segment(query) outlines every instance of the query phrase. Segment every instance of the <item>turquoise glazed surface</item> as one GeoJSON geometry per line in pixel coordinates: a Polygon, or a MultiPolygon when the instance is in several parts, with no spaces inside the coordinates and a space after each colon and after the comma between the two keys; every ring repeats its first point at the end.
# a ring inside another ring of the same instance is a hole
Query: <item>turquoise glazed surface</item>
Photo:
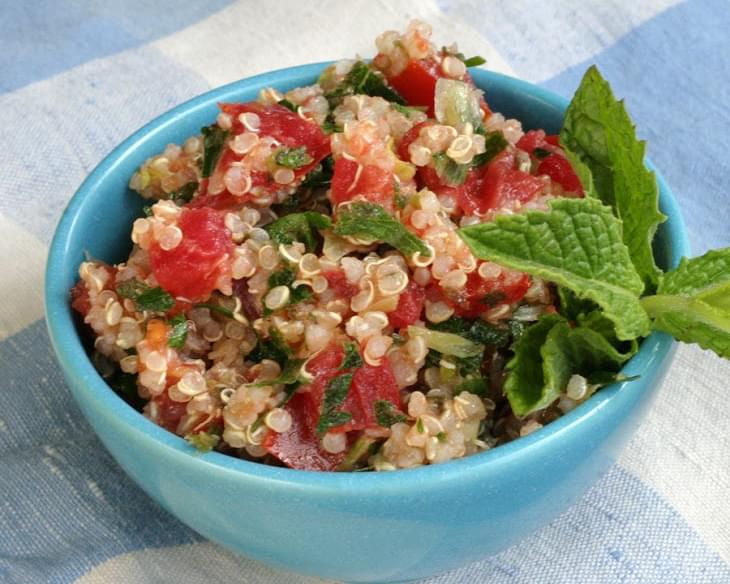
{"type": "MultiPolygon", "coordinates": [[[[58,358],[73,395],[102,442],[133,480],[173,515],[203,535],[249,557],[291,571],[354,582],[388,582],[426,577],[494,554],[545,525],[575,501],[609,468],[640,422],[667,369],[673,352],[673,341],[664,334],[652,334],[623,370],[627,376],[640,375],[638,380],[608,387],[565,416],[528,436],[488,452],[439,465],[389,473],[316,473],[264,466],[215,453],[197,454],[185,441],[150,422],[120,399],[97,374],[81,344],[69,304],[69,293],[85,253],[112,263],[123,260],[130,248],[129,236],[133,219],[141,214],[142,200],[127,190],[127,181],[140,164],[172,142],[180,143],[216,118],[217,102],[253,100],[261,87],[272,86],[284,90],[313,82],[324,65],[315,64],[278,71],[243,80],[199,96],[154,120],[117,147],[90,175],[70,202],[60,222],[51,247],[47,266],[45,298],[48,328],[58,358]]],[[[478,69],[472,73],[493,110],[521,119],[526,129],[540,127],[555,133],[560,127],[567,100],[528,83],[478,69]]],[[[670,218],[659,230],[656,246],[659,261],[664,267],[675,265],[689,251],[681,216],[667,184],[659,177],[662,211],[670,218]]]]}

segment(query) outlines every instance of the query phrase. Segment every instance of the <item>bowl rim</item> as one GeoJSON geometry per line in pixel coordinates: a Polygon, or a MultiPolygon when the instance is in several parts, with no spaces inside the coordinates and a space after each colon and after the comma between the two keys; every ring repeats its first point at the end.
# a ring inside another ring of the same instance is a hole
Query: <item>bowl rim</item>
{"type": "MultiPolygon", "coordinates": [[[[88,196],[110,176],[124,159],[132,155],[139,143],[165,131],[183,118],[216,102],[234,99],[239,92],[254,86],[273,86],[307,74],[313,78],[332,61],[279,69],[242,79],[208,91],[182,103],[145,124],[108,153],[82,183],[67,205],[59,221],[50,246],[46,265],[44,298],[47,327],[52,344],[75,399],[81,399],[77,392],[114,415],[120,423],[127,424],[142,440],[150,440],[174,454],[185,456],[190,464],[200,464],[204,472],[241,473],[258,479],[338,490],[343,488],[363,492],[378,488],[388,490],[406,482],[434,479],[445,480],[463,473],[471,473],[510,464],[522,455],[571,433],[571,428],[590,422],[591,417],[614,404],[629,388],[629,382],[618,383],[602,389],[585,402],[561,417],[529,435],[487,451],[438,464],[390,472],[371,472],[365,473],[308,471],[266,465],[215,452],[199,454],[182,438],[152,422],[135,410],[111,389],[96,371],[82,345],[74,323],[66,291],[56,276],[69,261],[69,241],[88,196]]],[[[690,254],[687,234],[678,204],[663,178],[657,173],[662,211],[667,215],[667,242],[673,263],[690,254]]],[[[471,72],[478,87],[491,83],[502,86],[513,92],[541,100],[564,112],[569,100],[537,85],[496,72],[478,69],[471,72]]],[[[654,332],[643,341],[637,353],[621,369],[628,375],[642,373],[639,363],[649,361],[652,368],[671,356],[674,340],[666,334],[654,332]]],[[[646,165],[656,172],[648,158],[646,165]]]]}

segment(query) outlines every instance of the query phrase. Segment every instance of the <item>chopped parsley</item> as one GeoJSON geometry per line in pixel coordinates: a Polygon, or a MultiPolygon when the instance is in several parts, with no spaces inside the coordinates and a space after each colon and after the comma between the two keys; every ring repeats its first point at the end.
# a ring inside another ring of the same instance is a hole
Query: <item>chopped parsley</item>
{"type": "Polygon", "coordinates": [[[478,167],[488,163],[507,147],[509,144],[502,132],[498,131],[484,132],[485,142],[485,152],[475,155],[470,166],[474,167],[478,167]]]}
{"type": "Polygon", "coordinates": [[[425,429],[422,418],[419,417],[416,424],[416,429],[418,433],[424,433],[425,429]]]}
{"type": "Polygon", "coordinates": [[[265,227],[270,236],[271,240],[277,244],[291,244],[297,241],[305,244],[306,249],[311,252],[315,251],[318,246],[318,240],[315,234],[320,230],[327,229],[333,225],[328,216],[312,211],[298,213],[292,213],[284,216],[265,227]]]}
{"type": "Polygon", "coordinates": [[[469,58],[462,58],[463,63],[467,67],[471,67],[480,66],[486,63],[486,59],[480,56],[474,56],[469,58]]]}
{"type": "Polygon", "coordinates": [[[187,320],[184,314],[178,314],[168,321],[172,328],[169,334],[168,339],[168,346],[178,349],[183,347],[187,338],[188,330],[187,320]]]}
{"type": "Polygon", "coordinates": [[[297,113],[298,109],[297,105],[290,101],[286,99],[282,99],[278,101],[278,104],[281,105],[286,108],[295,113],[297,113]]]}
{"type": "Polygon", "coordinates": [[[190,181],[184,185],[177,191],[170,193],[169,197],[176,205],[181,206],[190,202],[197,191],[198,187],[198,182],[194,181],[190,181]]]}
{"type": "Polygon", "coordinates": [[[345,354],[340,369],[344,370],[354,368],[360,367],[363,365],[363,361],[359,353],[357,346],[353,343],[347,343],[344,348],[345,354]]]}
{"type": "Polygon", "coordinates": [[[377,96],[398,104],[405,105],[404,99],[395,91],[387,85],[382,77],[373,69],[369,65],[362,61],[357,61],[339,85],[332,91],[324,96],[329,100],[331,108],[338,105],[345,96],[352,95],[365,94],[371,96],[377,96]]]}
{"type": "Polygon", "coordinates": [[[234,319],[235,317],[233,311],[218,304],[208,303],[198,303],[193,306],[196,308],[206,308],[212,311],[222,315],[228,318],[234,319]]]}
{"type": "Polygon", "coordinates": [[[137,279],[130,279],[119,284],[116,289],[119,296],[130,299],[135,303],[137,310],[141,311],[158,312],[166,312],[175,305],[175,301],[171,295],[160,287],[151,287],[137,279]]]}
{"type": "Polygon", "coordinates": [[[350,389],[353,377],[353,373],[343,373],[331,379],[326,386],[319,419],[317,426],[317,435],[322,436],[331,428],[339,426],[346,423],[352,419],[351,413],[340,411],[338,408],[343,404],[346,399],[350,389]]]}
{"type": "Polygon", "coordinates": [[[338,218],[335,228],[335,234],[341,236],[348,236],[387,243],[408,257],[417,252],[423,255],[430,255],[430,251],[418,237],[406,229],[402,223],[386,211],[382,206],[366,202],[357,202],[349,205],[338,214],[338,218]]]}
{"type": "Polygon", "coordinates": [[[315,188],[320,187],[328,187],[331,183],[333,174],[334,162],[332,156],[330,155],[320,161],[322,162],[306,175],[305,179],[302,184],[303,187],[315,188]]]}
{"type": "Polygon", "coordinates": [[[432,155],[435,170],[440,179],[449,186],[457,186],[463,184],[469,171],[470,166],[466,164],[458,164],[444,152],[439,152],[432,155]]]}
{"type": "Polygon", "coordinates": [[[257,345],[246,358],[252,362],[259,363],[265,359],[273,360],[278,363],[281,367],[285,368],[288,361],[292,354],[291,350],[282,337],[278,330],[273,327],[269,329],[269,339],[262,339],[259,335],[257,345]]]}
{"type": "Polygon", "coordinates": [[[480,377],[467,379],[455,387],[454,394],[457,395],[462,392],[466,392],[474,394],[480,397],[485,397],[489,388],[489,384],[486,378],[480,377]]]}
{"type": "Polygon", "coordinates": [[[395,424],[406,420],[406,416],[398,410],[393,403],[387,400],[376,400],[374,406],[374,411],[377,422],[381,427],[388,428],[395,424]]]}
{"type": "Polygon", "coordinates": [[[201,128],[201,132],[204,137],[204,151],[201,169],[201,178],[208,178],[213,173],[229,133],[227,130],[224,130],[214,123],[213,125],[201,128]]]}
{"type": "Polygon", "coordinates": [[[294,170],[298,169],[312,163],[314,159],[312,157],[307,151],[306,146],[301,146],[293,148],[285,147],[278,150],[274,155],[274,161],[277,165],[294,170]]]}

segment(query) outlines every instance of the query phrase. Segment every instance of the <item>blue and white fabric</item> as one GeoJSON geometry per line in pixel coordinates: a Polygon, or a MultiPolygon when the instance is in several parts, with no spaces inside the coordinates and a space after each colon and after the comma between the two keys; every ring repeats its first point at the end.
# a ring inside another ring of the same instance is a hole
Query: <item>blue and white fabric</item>
{"type": "MultiPolygon", "coordinates": [[[[143,494],[110,458],[80,414],[61,376],[46,335],[42,305],[42,276],[47,248],[60,213],[85,176],[123,138],[163,111],[215,86],[270,69],[373,52],[373,38],[384,29],[402,29],[414,16],[432,23],[439,43],[457,39],[464,53],[485,55],[491,68],[532,81],[570,97],[586,67],[596,62],[619,96],[624,96],[653,160],[675,192],[686,218],[694,254],[730,244],[730,6],[726,0],[645,0],[637,3],[620,0],[425,0],[337,2],[190,0],[149,2],[145,0],[5,1],[0,12],[0,262],[3,268],[0,277],[0,583],[179,583],[241,582],[249,584],[314,583],[318,580],[280,572],[226,551],[182,525],[143,494]]],[[[682,346],[654,406],[618,463],[581,501],[543,530],[500,555],[428,581],[433,584],[492,583],[730,583],[730,364],[694,347],[682,346]]]]}

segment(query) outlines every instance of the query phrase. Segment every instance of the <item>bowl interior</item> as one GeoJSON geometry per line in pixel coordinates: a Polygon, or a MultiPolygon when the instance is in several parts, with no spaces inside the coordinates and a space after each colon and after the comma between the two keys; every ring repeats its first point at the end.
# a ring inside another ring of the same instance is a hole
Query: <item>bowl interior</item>
{"type": "MultiPolygon", "coordinates": [[[[269,73],[237,82],[209,92],[179,106],[149,123],[121,144],[93,171],[70,202],[61,219],[50,249],[46,275],[46,313],[51,338],[65,373],[79,381],[75,390],[100,407],[111,409],[123,420],[145,434],[179,451],[191,451],[185,441],[150,422],[130,407],[108,387],[94,369],[82,346],[69,304],[68,290],[76,283],[79,264],[88,256],[112,263],[122,261],[131,250],[130,233],[132,221],[142,215],[143,200],[128,189],[127,184],[135,169],[149,157],[158,153],[169,143],[180,143],[214,121],[217,114],[217,102],[254,100],[261,88],[271,86],[283,91],[313,82],[326,64],[314,64],[269,73]]],[[[493,110],[521,120],[525,129],[544,128],[549,134],[559,131],[567,100],[531,84],[491,72],[476,70],[472,76],[485,93],[493,110]]],[[[338,482],[364,486],[374,481],[389,482],[402,473],[386,473],[384,477],[371,472],[345,479],[346,473],[316,473],[271,467],[240,460],[213,452],[205,457],[207,463],[275,479],[338,482]]],[[[541,438],[561,430],[611,398],[618,385],[601,391],[583,405],[539,431],[494,450],[439,466],[439,474],[446,467],[457,468],[512,456],[541,438]]],[[[676,203],[664,181],[658,176],[661,193],[661,209],[669,218],[658,230],[655,246],[658,263],[665,268],[675,265],[688,251],[685,229],[676,203]]],[[[668,351],[672,341],[658,338],[652,350],[668,351]]],[[[436,473],[430,466],[404,472],[413,473],[436,473]]]]}

